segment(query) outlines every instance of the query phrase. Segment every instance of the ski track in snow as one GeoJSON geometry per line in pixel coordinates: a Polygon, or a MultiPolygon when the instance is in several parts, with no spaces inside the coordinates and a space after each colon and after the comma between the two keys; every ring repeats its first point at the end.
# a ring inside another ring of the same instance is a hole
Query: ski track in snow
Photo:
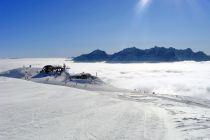
{"type": "Polygon", "coordinates": [[[145,106],[144,104],[127,100],[122,100],[105,95],[100,93],[80,90],[66,87],[62,87],[50,85],[44,85],[36,83],[32,85],[31,82],[13,79],[8,79],[1,83],[0,97],[1,101],[0,106],[1,113],[0,118],[0,135],[2,139],[22,139],[20,140],[29,139],[96,139],[165,139],[167,131],[171,130],[165,126],[166,120],[156,113],[158,108],[150,106],[145,106]],[[1,93],[10,93],[6,96],[1,93]]]}
{"type": "MultiPolygon", "coordinates": [[[[115,140],[132,139],[150,140],[187,139],[210,139],[210,100],[178,95],[172,95],[156,94],[133,92],[125,92],[89,91],[68,87],[44,84],[12,78],[0,77],[0,140],[14,140],[12,139],[25,140],[31,139],[38,140],[56,140],[60,139],[67,140],[78,140],[82,139],[104,140],[111,139],[115,140]]],[[[39,67],[49,63],[59,63],[63,65],[64,59],[44,59],[48,61],[43,62],[43,59],[21,59],[13,60],[0,60],[1,72],[19,67],[22,65],[34,64],[32,65],[39,67]]]]}

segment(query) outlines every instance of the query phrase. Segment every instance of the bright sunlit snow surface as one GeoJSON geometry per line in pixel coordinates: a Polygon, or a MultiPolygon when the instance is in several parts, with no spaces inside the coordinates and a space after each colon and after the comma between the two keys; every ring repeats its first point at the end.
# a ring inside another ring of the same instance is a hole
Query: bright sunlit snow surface
{"type": "Polygon", "coordinates": [[[15,139],[22,140],[34,139],[49,140],[65,139],[63,140],[80,139],[84,140],[89,139],[119,139],[117,140],[126,139],[159,140],[178,139],[210,139],[210,62],[187,62],[165,63],[112,64],[104,63],[75,63],[67,59],[45,58],[46,59],[0,59],[0,72],[4,72],[13,69],[25,66],[39,67],[40,68],[48,64],[62,65],[64,63],[71,68],[69,72],[74,73],[87,72],[97,76],[107,83],[121,89],[129,89],[124,91],[101,91],[97,89],[92,91],[70,87],[37,83],[20,79],[11,78],[0,76],[0,140],[11,140],[15,139]]]}

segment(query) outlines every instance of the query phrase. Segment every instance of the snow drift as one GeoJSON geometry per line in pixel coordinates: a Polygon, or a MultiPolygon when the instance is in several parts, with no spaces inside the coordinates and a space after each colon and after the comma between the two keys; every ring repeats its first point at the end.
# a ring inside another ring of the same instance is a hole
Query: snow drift
{"type": "Polygon", "coordinates": [[[69,73],[67,69],[63,72],[59,74],[55,73],[48,73],[42,72],[42,69],[40,68],[22,67],[23,68],[18,68],[2,72],[1,74],[0,72],[0,76],[6,77],[15,78],[32,81],[34,82],[48,84],[58,85],[71,87],[83,89],[92,90],[99,90],[114,91],[118,91],[121,90],[117,88],[103,82],[100,78],[87,73],[69,73]]]}

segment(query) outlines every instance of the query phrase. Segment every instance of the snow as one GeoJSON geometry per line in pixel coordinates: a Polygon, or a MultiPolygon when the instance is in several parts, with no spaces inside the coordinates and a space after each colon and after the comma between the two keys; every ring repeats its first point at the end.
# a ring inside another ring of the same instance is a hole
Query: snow
{"type": "Polygon", "coordinates": [[[91,89],[80,86],[64,86],[40,83],[40,81],[33,81],[20,79],[19,75],[19,71],[16,71],[16,78],[5,77],[5,75],[0,75],[0,140],[11,140],[15,139],[19,140],[38,139],[44,140],[73,139],[116,139],[120,140],[125,139],[134,139],[151,140],[155,139],[163,140],[174,139],[172,140],[189,139],[210,139],[210,98],[209,94],[210,70],[210,62],[189,62],[161,63],[151,64],[147,63],[135,64],[117,64],[95,63],[74,63],[63,58],[39,58],[33,59],[26,58],[22,59],[0,59],[0,73],[31,65],[34,70],[42,67],[47,64],[56,65],[65,63],[70,69],[71,73],[89,72],[93,75],[97,74],[103,81],[109,85],[114,85],[116,89],[111,86],[102,87],[103,90],[93,84],[91,89]]]}

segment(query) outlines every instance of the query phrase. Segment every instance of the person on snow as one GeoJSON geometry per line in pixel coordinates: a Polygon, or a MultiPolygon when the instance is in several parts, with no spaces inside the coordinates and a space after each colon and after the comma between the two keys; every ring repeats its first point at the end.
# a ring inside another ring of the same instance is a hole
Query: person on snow
{"type": "Polygon", "coordinates": [[[65,71],[66,67],[65,63],[64,62],[63,67],[65,71]]]}

